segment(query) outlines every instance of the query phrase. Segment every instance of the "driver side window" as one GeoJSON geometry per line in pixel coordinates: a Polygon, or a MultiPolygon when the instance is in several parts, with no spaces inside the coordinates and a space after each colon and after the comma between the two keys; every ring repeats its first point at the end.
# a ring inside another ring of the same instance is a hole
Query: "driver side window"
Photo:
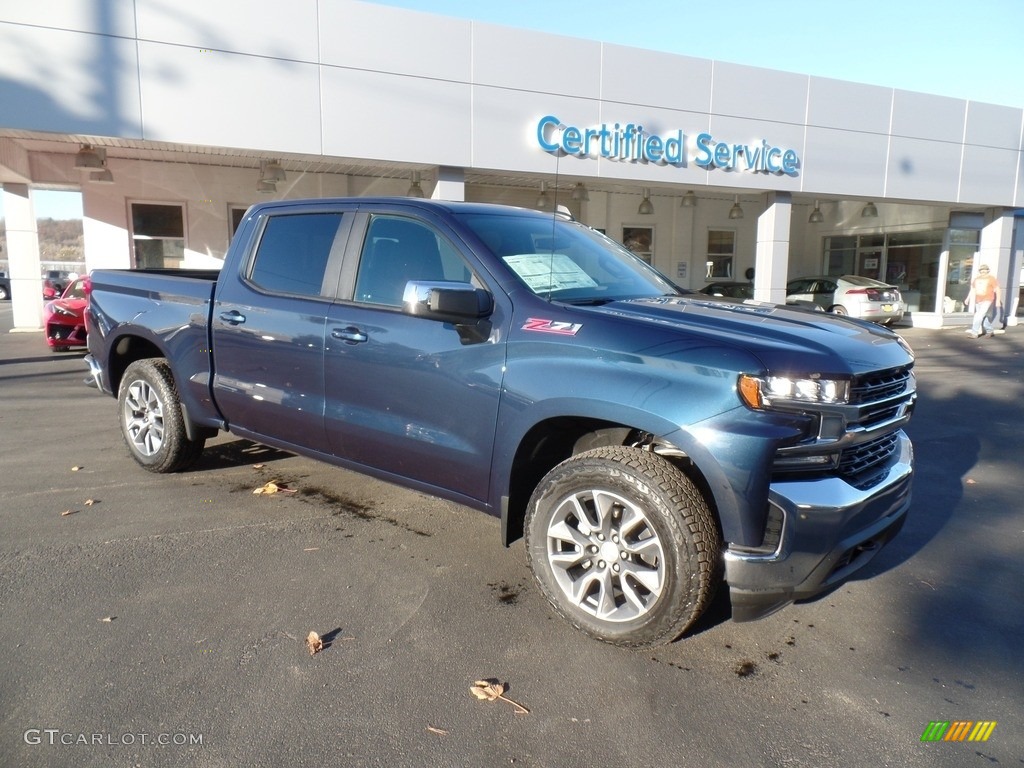
{"type": "Polygon", "coordinates": [[[424,224],[405,218],[390,216],[375,216],[371,221],[364,242],[357,275],[354,297],[355,302],[401,307],[406,283],[411,280],[472,282],[472,273],[461,256],[446,240],[424,224]]]}

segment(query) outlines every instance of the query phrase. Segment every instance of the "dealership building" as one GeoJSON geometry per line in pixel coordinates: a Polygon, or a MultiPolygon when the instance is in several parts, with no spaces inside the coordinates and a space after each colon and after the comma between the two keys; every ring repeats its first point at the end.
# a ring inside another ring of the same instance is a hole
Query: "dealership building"
{"type": "Polygon", "coordinates": [[[683,287],[700,289],[712,281],[753,281],[756,299],[784,302],[787,280],[808,275],[858,274],[900,286],[913,324],[935,328],[967,324],[963,306],[972,275],[982,262],[995,270],[1015,319],[1024,247],[1024,179],[1022,175],[1024,109],[709,60],[403,10],[352,0],[248,0],[244,3],[141,0],[45,0],[0,8],[0,164],[16,327],[39,327],[41,313],[40,268],[33,189],[68,189],[82,192],[86,268],[218,267],[244,210],[256,201],[301,197],[411,195],[570,210],[575,217],[621,241],[683,287]]]}

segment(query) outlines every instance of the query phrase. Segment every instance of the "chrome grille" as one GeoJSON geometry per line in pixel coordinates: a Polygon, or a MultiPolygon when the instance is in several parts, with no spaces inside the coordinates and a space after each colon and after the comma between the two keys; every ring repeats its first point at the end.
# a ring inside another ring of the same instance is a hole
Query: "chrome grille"
{"type": "Polygon", "coordinates": [[[858,404],[869,403],[889,398],[905,392],[910,378],[910,370],[907,366],[874,373],[856,378],[853,382],[850,395],[851,404],[858,404]]]}
{"type": "Polygon", "coordinates": [[[839,470],[842,475],[849,477],[859,475],[875,466],[888,460],[896,449],[897,443],[897,433],[893,432],[871,441],[862,443],[841,452],[839,470]]]}

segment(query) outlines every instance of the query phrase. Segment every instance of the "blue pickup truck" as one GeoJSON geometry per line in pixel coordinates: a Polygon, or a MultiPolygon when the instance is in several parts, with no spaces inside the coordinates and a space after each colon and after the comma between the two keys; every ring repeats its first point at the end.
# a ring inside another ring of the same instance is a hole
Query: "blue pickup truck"
{"type": "Polygon", "coordinates": [[[861,568],[902,527],[911,499],[912,447],[904,431],[916,399],[913,352],[899,336],[874,324],[765,303],[721,299],[682,290],[616,242],[566,216],[494,205],[391,198],[284,201],[256,205],[247,212],[219,271],[101,270],[92,273],[87,360],[98,389],[118,398],[120,426],[132,458],[151,472],[183,471],[199,457],[205,441],[221,430],[459,502],[497,516],[505,545],[521,538],[536,583],[556,612],[593,637],[622,646],[649,647],[676,639],[702,615],[723,580],[728,585],[734,620],[751,620],[831,588],[861,568]]]}

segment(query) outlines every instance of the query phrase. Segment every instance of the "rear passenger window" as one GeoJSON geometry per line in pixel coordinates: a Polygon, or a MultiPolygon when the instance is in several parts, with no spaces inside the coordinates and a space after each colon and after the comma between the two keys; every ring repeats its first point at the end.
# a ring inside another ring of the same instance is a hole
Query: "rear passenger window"
{"type": "Polygon", "coordinates": [[[321,296],[327,264],[342,220],[341,212],[271,216],[264,229],[249,276],[250,281],[259,287],[268,291],[309,296],[321,296]]]}

